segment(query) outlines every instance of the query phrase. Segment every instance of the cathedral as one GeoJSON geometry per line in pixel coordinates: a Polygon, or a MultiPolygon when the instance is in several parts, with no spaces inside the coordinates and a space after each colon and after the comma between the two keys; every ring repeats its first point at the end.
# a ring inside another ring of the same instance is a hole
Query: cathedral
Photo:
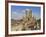
{"type": "Polygon", "coordinates": [[[36,25],[36,20],[33,16],[32,14],[32,10],[30,9],[26,9],[25,12],[26,16],[24,17],[23,21],[25,24],[24,25],[26,30],[29,30],[34,29],[35,23],[36,25]]]}

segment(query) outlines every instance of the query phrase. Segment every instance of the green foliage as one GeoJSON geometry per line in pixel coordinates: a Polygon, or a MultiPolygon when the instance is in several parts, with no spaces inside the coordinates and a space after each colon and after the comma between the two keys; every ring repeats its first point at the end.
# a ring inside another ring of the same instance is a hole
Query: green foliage
{"type": "Polygon", "coordinates": [[[40,25],[41,20],[42,19],[38,19],[37,21],[40,25]]]}

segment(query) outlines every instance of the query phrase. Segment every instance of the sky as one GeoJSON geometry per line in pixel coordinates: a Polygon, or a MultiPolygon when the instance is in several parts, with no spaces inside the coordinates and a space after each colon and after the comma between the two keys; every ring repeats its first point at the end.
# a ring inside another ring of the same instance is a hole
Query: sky
{"type": "Polygon", "coordinates": [[[32,11],[33,16],[35,16],[38,20],[40,17],[41,8],[40,7],[30,6],[13,6],[12,4],[11,9],[11,18],[17,20],[22,19],[22,15],[23,17],[25,13],[24,10],[27,9],[31,9],[32,11]]]}

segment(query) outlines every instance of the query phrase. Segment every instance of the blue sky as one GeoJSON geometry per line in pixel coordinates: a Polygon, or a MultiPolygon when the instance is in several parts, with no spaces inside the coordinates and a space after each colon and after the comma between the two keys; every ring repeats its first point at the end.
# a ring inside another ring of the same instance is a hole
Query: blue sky
{"type": "Polygon", "coordinates": [[[23,10],[27,9],[31,9],[34,16],[36,16],[36,18],[40,18],[40,14],[41,8],[40,7],[30,6],[11,6],[12,18],[16,19],[20,18],[18,19],[22,18],[22,17],[24,14],[23,10]]]}

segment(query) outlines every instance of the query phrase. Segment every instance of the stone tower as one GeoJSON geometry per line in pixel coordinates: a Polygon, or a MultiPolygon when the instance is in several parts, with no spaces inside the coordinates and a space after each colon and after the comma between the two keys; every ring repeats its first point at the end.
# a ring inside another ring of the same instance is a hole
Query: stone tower
{"type": "Polygon", "coordinates": [[[32,16],[32,10],[30,9],[26,9],[25,12],[27,18],[31,18],[32,16]]]}

